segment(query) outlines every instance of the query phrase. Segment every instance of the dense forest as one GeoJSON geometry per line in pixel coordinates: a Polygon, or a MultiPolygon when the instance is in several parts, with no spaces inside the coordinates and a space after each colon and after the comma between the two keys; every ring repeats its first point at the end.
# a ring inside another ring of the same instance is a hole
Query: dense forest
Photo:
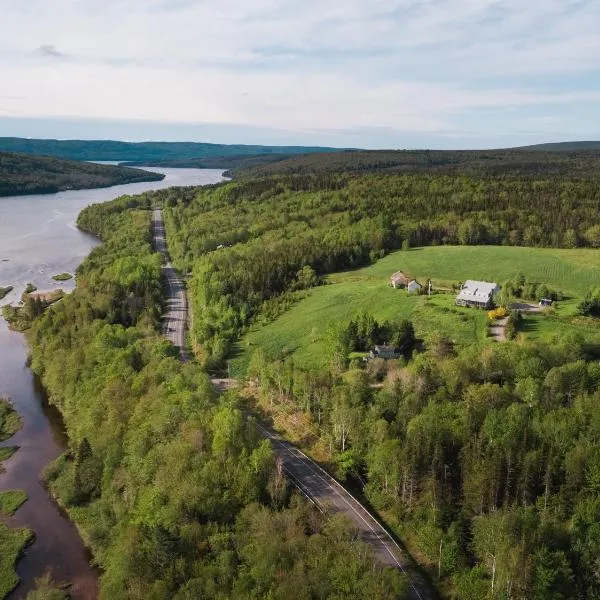
{"type": "Polygon", "coordinates": [[[0,196],[31,194],[53,193],[64,190],[94,188],[144,181],[158,181],[163,179],[164,175],[143,170],[109,165],[101,165],[89,163],[58,159],[45,156],[32,156],[21,154],[0,152],[0,196]]]}
{"type": "Polygon", "coordinates": [[[243,155],[232,155],[198,158],[170,159],[138,161],[122,162],[123,166],[141,167],[146,166],[160,167],[181,168],[220,169],[235,170],[233,171],[255,168],[262,165],[278,162],[291,158],[293,154],[273,153],[268,154],[243,155]]]}
{"type": "Polygon", "coordinates": [[[190,285],[194,318],[191,340],[201,361],[210,368],[218,367],[230,353],[233,342],[259,312],[277,314],[277,305],[289,303],[294,293],[315,283],[321,275],[367,264],[404,245],[417,246],[436,244],[485,244],[564,247],[600,246],[600,179],[589,177],[580,179],[511,177],[491,177],[424,174],[388,175],[318,174],[263,178],[204,188],[172,189],[149,194],[148,202],[164,202],[172,258],[183,273],[192,273],[190,285]]]}
{"type": "Polygon", "coordinates": [[[558,142],[537,144],[518,148],[518,149],[526,150],[562,152],[582,151],[593,150],[600,150],[600,141],[569,141],[567,142],[558,142]]]}
{"type": "Polygon", "coordinates": [[[600,372],[597,349],[591,353],[584,340],[566,337],[549,344],[506,343],[484,348],[475,346],[456,353],[448,339],[440,339],[407,363],[371,364],[365,372],[358,364],[348,364],[348,337],[343,335],[333,349],[330,370],[305,372],[296,367],[291,358],[281,361],[267,360],[259,348],[255,353],[250,375],[260,382],[260,404],[281,423],[290,423],[288,433],[298,439],[313,439],[339,477],[357,485],[424,565],[446,595],[463,600],[500,599],[596,599],[600,597],[600,529],[600,372]],[[373,388],[371,374],[380,366],[388,371],[382,389],[373,388]]]}
{"type": "MultiPolygon", "coordinates": [[[[450,340],[441,338],[392,366],[373,362],[365,370],[350,354],[380,340],[380,325],[365,316],[356,322],[334,324],[327,370],[303,372],[290,358],[275,361],[257,348],[250,367],[260,406],[280,423],[290,423],[289,434],[300,440],[313,440],[339,477],[359,487],[426,567],[445,595],[462,599],[501,598],[600,598],[600,578],[598,574],[600,502],[599,473],[600,372],[597,365],[598,349],[577,336],[558,338],[550,344],[518,342],[484,348],[475,346],[457,352],[450,340]],[[372,387],[384,377],[383,388],[372,387]]],[[[192,344],[207,368],[216,368],[232,350],[234,341],[257,315],[278,315],[302,289],[317,284],[322,274],[365,264],[404,244],[497,244],[567,247],[600,245],[599,180],[589,173],[584,177],[479,176],[427,174],[355,176],[324,173],[248,180],[200,190],[170,190],[152,195],[165,204],[171,251],[181,269],[192,273],[190,284],[193,318],[192,344]]],[[[399,323],[396,330],[410,331],[410,325],[399,323]]]]}
{"type": "Polygon", "coordinates": [[[457,174],[498,177],[509,176],[526,176],[535,178],[543,176],[563,176],[569,179],[593,176],[600,166],[600,150],[595,149],[564,152],[544,152],[525,149],[472,151],[412,150],[386,150],[358,151],[354,150],[323,155],[311,155],[291,157],[281,160],[273,160],[262,165],[242,164],[233,167],[233,175],[239,179],[275,175],[336,173],[342,172],[359,174],[372,173],[422,173],[457,174]]]}
{"type": "MultiPolygon", "coordinates": [[[[192,315],[191,346],[201,366],[216,373],[224,366],[242,332],[256,320],[276,317],[327,274],[372,263],[393,249],[436,244],[484,244],[563,247],[600,246],[600,183],[586,159],[566,177],[553,171],[453,172],[363,173],[344,169],[247,178],[203,188],[171,188],[90,207],[81,214],[78,225],[105,240],[79,268],[77,291],[36,318],[31,331],[32,365],[65,417],[72,449],[47,471],[48,483],[79,524],[102,569],[102,598],[388,598],[405,596],[405,583],[398,573],[378,567],[345,523],[324,519],[289,492],[268,445],[258,436],[251,413],[258,411],[323,460],[338,477],[364,496],[427,570],[442,596],[459,600],[600,600],[600,349],[581,336],[567,334],[547,342],[480,343],[458,350],[446,336],[417,341],[411,321],[377,322],[369,313],[330,326],[327,365],[319,370],[302,370],[291,357],[271,357],[256,347],[243,391],[216,397],[209,380],[196,363],[180,364],[174,348],[158,335],[161,289],[159,257],[150,249],[149,207],[163,205],[172,260],[188,278],[192,315]],[[399,360],[362,362],[354,354],[386,340],[403,352],[399,360]]],[[[599,292],[592,288],[580,307],[596,316],[599,292]]],[[[514,296],[533,283],[514,280],[514,296]]]]}
{"type": "Polygon", "coordinates": [[[300,154],[338,151],[338,149],[314,146],[270,146],[237,144],[233,145],[190,142],[130,142],[107,140],[67,140],[0,137],[0,151],[50,156],[74,160],[91,161],[160,161],[174,159],[198,159],[233,156],[251,156],[269,154],[300,154]]]}
{"type": "Polygon", "coordinates": [[[387,599],[404,597],[405,584],[399,572],[379,567],[345,520],[327,519],[292,493],[276,465],[269,443],[258,436],[253,419],[245,416],[235,395],[216,396],[208,377],[192,363],[181,363],[174,348],[160,334],[161,295],[160,258],[151,248],[149,196],[124,197],[106,205],[94,205],[81,213],[78,225],[101,236],[105,243],[93,250],[77,272],[78,289],[45,311],[33,324],[29,334],[32,351],[32,368],[41,377],[51,400],[63,413],[71,449],[46,470],[47,483],[80,528],[102,570],[100,598],[148,600],[214,598],[303,598],[340,598],[387,599]]]}

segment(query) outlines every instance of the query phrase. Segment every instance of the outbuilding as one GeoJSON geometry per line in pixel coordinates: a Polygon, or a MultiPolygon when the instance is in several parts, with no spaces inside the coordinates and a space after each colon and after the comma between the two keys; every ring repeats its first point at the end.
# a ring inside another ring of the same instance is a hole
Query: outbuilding
{"type": "Polygon", "coordinates": [[[402,288],[406,288],[410,280],[403,272],[399,271],[395,273],[390,277],[390,284],[394,289],[402,288]]]}
{"type": "Polygon", "coordinates": [[[421,291],[422,287],[422,285],[417,281],[413,279],[413,280],[409,281],[407,285],[406,286],[408,293],[417,293],[421,291]]]}
{"type": "Polygon", "coordinates": [[[375,359],[373,358],[392,359],[398,358],[402,355],[395,346],[386,344],[382,344],[378,345],[375,345],[374,349],[370,351],[370,358],[375,359]]]}

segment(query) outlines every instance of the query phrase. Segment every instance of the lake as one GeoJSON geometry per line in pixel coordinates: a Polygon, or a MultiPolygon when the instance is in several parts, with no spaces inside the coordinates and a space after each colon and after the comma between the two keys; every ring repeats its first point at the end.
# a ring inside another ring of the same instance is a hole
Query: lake
{"type": "MultiPolygon", "coordinates": [[[[0,445],[18,445],[21,449],[3,464],[7,472],[0,473],[0,490],[23,489],[30,498],[8,521],[9,526],[25,526],[35,531],[36,540],[16,566],[22,582],[9,598],[21,599],[35,586],[35,579],[49,571],[56,582],[72,582],[71,594],[76,600],[93,599],[97,596],[98,572],[89,565],[90,556],[74,526],[49,495],[40,479],[42,469],[66,449],[67,443],[60,415],[47,401],[43,391],[27,366],[27,346],[23,335],[9,330],[4,320],[0,318],[0,394],[10,398],[23,420],[23,428],[14,436],[0,445]]],[[[147,168],[167,175],[163,181],[128,184],[101,189],[68,191],[52,194],[24,196],[0,197],[0,286],[12,285],[15,289],[2,300],[0,304],[18,301],[26,284],[30,281],[41,290],[56,288],[73,289],[74,281],[55,282],[51,276],[63,272],[72,273],[98,242],[96,238],[78,230],[75,224],[78,213],[90,204],[108,201],[124,194],[133,194],[174,186],[205,185],[220,182],[222,178],[222,170],[147,168]]]]}

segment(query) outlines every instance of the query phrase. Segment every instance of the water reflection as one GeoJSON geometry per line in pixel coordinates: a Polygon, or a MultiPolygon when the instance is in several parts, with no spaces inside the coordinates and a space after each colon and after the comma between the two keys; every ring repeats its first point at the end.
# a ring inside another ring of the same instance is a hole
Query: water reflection
{"type": "MultiPolygon", "coordinates": [[[[40,480],[41,470],[67,448],[68,443],[60,413],[50,404],[43,389],[27,366],[27,346],[23,335],[9,330],[4,320],[0,318],[0,394],[11,398],[23,421],[23,428],[14,436],[0,445],[18,445],[20,450],[2,464],[7,471],[0,475],[0,490],[23,489],[30,498],[8,521],[10,526],[30,528],[36,533],[36,540],[16,566],[22,582],[9,598],[21,599],[35,586],[35,579],[49,571],[56,581],[72,582],[70,592],[75,600],[94,599],[97,595],[98,572],[89,565],[90,556],[75,527],[50,496],[40,480]]],[[[78,212],[89,204],[106,201],[126,193],[130,194],[177,185],[198,185],[214,183],[221,180],[221,171],[193,169],[159,169],[167,175],[164,181],[124,185],[105,189],[62,192],[57,194],[0,198],[0,286],[12,285],[16,288],[1,302],[17,302],[27,282],[31,282],[41,289],[57,288],[72,289],[73,282],[54,282],[52,275],[65,271],[73,273],[81,261],[98,242],[94,237],[77,230],[75,223],[78,212]]]]}

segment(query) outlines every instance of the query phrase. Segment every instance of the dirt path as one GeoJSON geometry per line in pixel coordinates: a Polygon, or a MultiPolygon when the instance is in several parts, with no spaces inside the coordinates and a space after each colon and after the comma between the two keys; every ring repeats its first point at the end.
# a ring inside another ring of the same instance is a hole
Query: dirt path
{"type": "MultiPolygon", "coordinates": [[[[496,320],[490,325],[490,335],[492,339],[498,342],[502,342],[506,341],[506,328],[509,318],[510,317],[504,317],[504,318],[496,320]]],[[[531,314],[535,313],[539,313],[543,310],[539,305],[526,302],[516,302],[510,305],[511,310],[517,310],[522,312],[531,314]]]]}
{"type": "Polygon", "coordinates": [[[506,336],[505,332],[509,317],[504,317],[493,322],[490,326],[490,333],[492,339],[498,342],[502,342],[506,341],[506,336]]]}

